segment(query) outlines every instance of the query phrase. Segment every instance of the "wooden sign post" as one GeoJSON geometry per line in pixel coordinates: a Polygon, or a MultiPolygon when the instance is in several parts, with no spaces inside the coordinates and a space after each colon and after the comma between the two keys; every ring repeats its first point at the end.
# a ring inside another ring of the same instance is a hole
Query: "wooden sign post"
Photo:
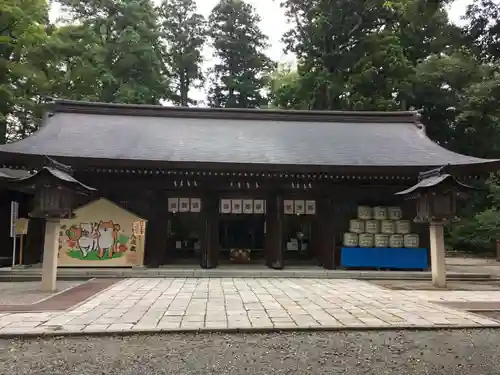
{"type": "Polygon", "coordinates": [[[137,220],[139,221],[134,221],[132,225],[132,232],[133,236],[137,239],[137,247],[143,250],[143,237],[145,236],[146,222],[141,220],[137,220]]]}
{"type": "Polygon", "coordinates": [[[22,265],[23,255],[23,239],[25,234],[26,236],[28,229],[29,219],[25,218],[17,218],[15,222],[15,236],[19,236],[20,240],[19,259],[19,264],[22,265]]]}

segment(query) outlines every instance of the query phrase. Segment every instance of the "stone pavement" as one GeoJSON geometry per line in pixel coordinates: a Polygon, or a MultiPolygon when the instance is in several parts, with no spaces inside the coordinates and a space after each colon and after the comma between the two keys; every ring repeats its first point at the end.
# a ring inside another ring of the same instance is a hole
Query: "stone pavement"
{"type": "MultiPolygon", "coordinates": [[[[0,313],[0,335],[123,332],[133,331],[137,332],[211,330],[348,329],[468,327],[500,327],[498,321],[428,302],[437,296],[432,292],[387,290],[364,281],[330,279],[196,278],[142,279],[123,280],[75,307],[58,312],[22,313],[0,313]]],[[[439,294],[440,301],[454,298],[454,290],[439,294]]],[[[478,292],[459,292],[461,297],[474,299],[478,292]]],[[[491,300],[500,300],[500,292],[486,292],[491,300]]]]}

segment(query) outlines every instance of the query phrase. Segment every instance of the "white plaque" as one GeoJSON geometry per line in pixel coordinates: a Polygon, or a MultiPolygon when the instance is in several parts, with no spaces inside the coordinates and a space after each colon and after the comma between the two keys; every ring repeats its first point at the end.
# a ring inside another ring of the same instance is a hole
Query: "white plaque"
{"type": "Polygon", "coordinates": [[[220,212],[224,214],[228,214],[231,213],[231,200],[229,199],[221,199],[220,204],[220,212]]]}
{"type": "Polygon", "coordinates": [[[237,214],[241,214],[242,212],[242,200],[240,199],[232,199],[231,202],[231,209],[232,213],[237,214]]]}
{"type": "Polygon", "coordinates": [[[179,212],[189,212],[190,210],[190,199],[188,198],[180,198],[179,201],[179,212]]]}
{"type": "Polygon", "coordinates": [[[316,204],[315,200],[306,200],[305,206],[306,204],[305,210],[306,214],[311,215],[315,215],[316,213],[316,204]]]}
{"type": "Polygon", "coordinates": [[[168,198],[168,211],[171,212],[178,212],[179,210],[179,199],[177,198],[168,198]]]}
{"type": "Polygon", "coordinates": [[[266,201],[258,199],[260,200],[254,200],[253,202],[254,206],[253,211],[255,214],[263,214],[265,211],[265,202],[266,201]]]}
{"type": "Polygon", "coordinates": [[[248,214],[252,214],[253,212],[253,200],[251,199],[244,199],[243,202],[243,213],[248,214]]]}
{"type": "Polygon", "coordinates": [[[300,215],[305,213],[305,201],[301,200],[295,200],[294,203],[294,208],[295,214],[296,214],[300,215]]]}
{"type": "Polygon", "coordinates": [[[201,210],[201,199],[199,198],[191,198],[190,203],[190,208],[191,212],[200,212],[201,210]]]}
{"type": "Polygon", "coordinates": [[[11,201],[11,210],[10,229],[10,236],[12,237],[16,237],[16,220],[18,219],[19,203],[14,201],[11,201]]]}
{"type": "Polygon", "coordinates": [[[292,200],[284,200],[284,214],[293,214],[294,212],[294,201],[292,200]]]}

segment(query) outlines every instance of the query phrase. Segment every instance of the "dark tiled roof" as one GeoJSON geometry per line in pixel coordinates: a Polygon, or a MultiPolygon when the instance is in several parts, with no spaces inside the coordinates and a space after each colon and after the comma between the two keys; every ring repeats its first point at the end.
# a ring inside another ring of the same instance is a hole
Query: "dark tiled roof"
{"type": "Polygon", "coordinates": [[[382,167],[432,167],[446,165],[481,164],[492,161],[458,154],[441,147],[429,139],[413,112],[378,113],[374,112],[337,112],[201,109],[174,108],[70,102],[58,102],[43,128],[35,134],[21,141],[0,147],[0,160],[7,154],[49,155],[55,157],[69,157],[142,161],[256,164],[343,167],[347,166],[382,167]]]}
{"type": "Polygon", "coordinates": [[[32,174],[28,171],[24,170],[19,170],[7,168],[0,168],[0,179],[12,179],[25,178],[30,176],[32,174]]]}

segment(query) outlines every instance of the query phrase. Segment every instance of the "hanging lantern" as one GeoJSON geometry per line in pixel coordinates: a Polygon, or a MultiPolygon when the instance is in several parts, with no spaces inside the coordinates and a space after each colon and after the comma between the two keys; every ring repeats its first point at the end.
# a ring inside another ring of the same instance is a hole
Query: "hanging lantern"
{"type": "Polygon", "coordinates": [[[457,211],[457,200],[466,196],[466,192],[470,190],[477,190],[477,189],[459,182],[450,174],[442,173],[443,167],[419,174],[419,182],[415,185],[403,191],[396,193],[396,195],[404,196],[407,199],[411,199],[416,201],[417,214],[414,221],[418,222],[453,221],[458,220],[457,211]]]}
{"type": "Polygon", "coordinates": [[[24,191],[34,191],[33,210],[28,214],[32,217],[41,218],[69,218],[73,217],[73,212],[76,202],[76,195],[81,194],[86,195],[96,190],[81,183],[72,176],[72,169],[68,166],[62,164],[50,158],[46,157],[46,161],[43,167],[36,173],[28,177],[18,179],[11,181],[13,185],[24,191]]]}

